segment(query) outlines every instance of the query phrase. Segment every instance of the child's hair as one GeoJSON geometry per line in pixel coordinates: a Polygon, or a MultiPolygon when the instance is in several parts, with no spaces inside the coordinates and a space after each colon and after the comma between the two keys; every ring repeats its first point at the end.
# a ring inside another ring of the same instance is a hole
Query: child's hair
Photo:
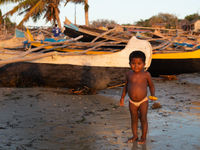
{"type": "Polygon", "coordinates": [[[133,51],[129,56],[129,63],[131,63],[131,60],[134,58],[141,58],[144,63],[145,63],[146,58],[145,54],[141,51],[137,50],[139,51],[133,51]]]}

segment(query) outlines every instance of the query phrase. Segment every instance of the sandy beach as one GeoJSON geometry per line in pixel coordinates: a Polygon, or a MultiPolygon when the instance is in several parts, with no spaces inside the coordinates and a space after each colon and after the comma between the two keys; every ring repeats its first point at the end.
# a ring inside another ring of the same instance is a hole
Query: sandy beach
{"type": "Polygon", "coordinates": [[[200,148],[200,96],[200,84],[191,82],[194,77],[186,76],[179,76],[177,80],[168,81],[161,78],[154,78],[156,90],[156,94],[162,107],[158,109],[152,109],[153,102],[149,102],[149,111],[148,115],[149,125],[149,130],[146,144],[140,146],[136,143],[130,144],[125,143],[132,135],[130,127],[130,120],[127,97],[125,107],[119,107],[119,99],[121,94],[122,88],[107,89],[100,91],[95,95],[70,95],[67,89],[35,88],[1,88],[0,93],[0,150],[95,150],[135,150],[139,149],[146,150],[199,150],[200,148]]]}

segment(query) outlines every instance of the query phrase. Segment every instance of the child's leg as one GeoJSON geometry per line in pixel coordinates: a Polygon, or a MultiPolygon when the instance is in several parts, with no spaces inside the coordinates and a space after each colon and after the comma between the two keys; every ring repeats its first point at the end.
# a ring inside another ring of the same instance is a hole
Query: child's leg
{"type": "Polygon", "coordinates": [[[146,138],[148,127],[147,115],[148,109],[148,101],[147,101],[143,103],[142,103],[139,108],[140,114],[140,118],[142,129],[142,133],[141,140],[137,143],[140,144],[144,144],[146,142],[146,138]]]}
{"type": "Polygon", "coordinates": [[[133,137],[128,140],[128,143],[136,141],[138,138],[137,132],[138,126],[138,107],[137,107],[133,104],[129,102],[129,107],[131,118],[131,125],[133,136],[133,137]]]}

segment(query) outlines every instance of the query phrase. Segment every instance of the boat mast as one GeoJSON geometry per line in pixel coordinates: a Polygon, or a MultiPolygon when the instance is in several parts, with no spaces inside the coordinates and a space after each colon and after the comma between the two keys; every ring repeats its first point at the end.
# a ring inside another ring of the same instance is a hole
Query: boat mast
{"type": "Polygon", "coordinates": [[[75,9],[74,12],[74,23],[76,26],[76,3],[74,9],[75,9]]]}
{"type": "Polygon", "coordinates": [[[88,26],[89,25],[88,12],[88,0],[85,0],[85,25],[88,26]]]}

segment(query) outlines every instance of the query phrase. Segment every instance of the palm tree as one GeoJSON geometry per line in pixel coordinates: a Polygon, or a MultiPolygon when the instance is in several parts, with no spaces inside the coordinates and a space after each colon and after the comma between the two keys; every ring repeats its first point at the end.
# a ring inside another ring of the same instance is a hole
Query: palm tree
{"type": "Polygon", "coordinates": [[[66,0],[65,6],[68,2],[74,2],[72,3],[79,4],[77,3],[81,4],[80,3],[84,4],[85,16],[85,25],[88,26],[89,25],[88,12],[89,9],[88,0],[66,0]]]}
{"type": "MultiPolygon", "coordinates": [[[[65,1],[67,5],[67,2],[79,3],[83,3],[86,1],[82,0],[22,0],[0,0],[0,4],[4,4],[10,2],[14,2],[19,4],[3,16],[13,15],[15,13],[19,12],[19,15],[24,14],[25,14],[24,18],[21,21],[18,26],[21,26],[24,22],[28,21],[28,20],[31,16],[34,22],[35,22],[38,20],[44,15],[44,19],[46,19],[46,22],[51,21],[53,21],[54,25],[57,21],[59,27],[61,28],[61,24],[59,16],[60,11],[59,8],[60,4],[65,1]]],[[[88,10],[88,4],[86,5],[85,3],[85,10],[88,10]]],[[[88,20],[87,23],[88,25],[88,20]]]]}
{"type": "Polygon", "coordinates": [[[25,22],[31,17],[33,18],[33,21],[36,21],[40,19],[43,14],[47,22],[52,20],[55,25],[56,20],[60,28],[61,26],[61,25],[59,17],[59,7],[61,0],[22,0],[0,0],[0,4],[2,4],[10,2],[18,2],[18,5],[16,6],[11,10],[4,15],[5,16],[9,15],[13,15],[14,13],[19,12],[19,15],[24,14],[25,14],[24,18],[21,21],[18,26],[20,26],[25,22]]]}
{"type": "Polygon", "coordinates": [[[85,0],[85,25],[88,26],[89,24],[88,11],[89,7],[88,2],[88,0],[85,0]]]}

